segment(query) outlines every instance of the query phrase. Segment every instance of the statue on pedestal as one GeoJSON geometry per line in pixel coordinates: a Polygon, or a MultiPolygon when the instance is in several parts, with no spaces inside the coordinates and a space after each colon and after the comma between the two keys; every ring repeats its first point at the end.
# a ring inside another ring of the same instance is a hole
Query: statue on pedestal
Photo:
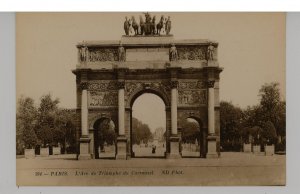
{"type": "Polygon", "coordinates": [[[87,54],[88,50],[87,46],[83,46],[82,48],[81,46],[80,53],[80,60],[83,61],[87,61],[88,52],[87,54]]]}
{"type": "Polygon", "coordinates": [[[145,31],[145,23],[142,17],[143,16],[138,17],[140,18],[140,33],[138,34],[143,35],[145,31]]]}
{"type": "Polygon", "coordinates": [[[118,50],[118,58],[120,62],[124,62],[126,57],[125,58],[126,54],[125,56],[125,50],[123,46],[122,47],[122,43],[120,43],[118,50]]]}
{"type": "Polygon", "coordinates": [[[128,37],[129,33],[129,28],[130,26],[129,21],[127,17],[125,17],[124,28],[125,33],[128,37]]]}
{"type": "Polygon", "coordinates": [[[134,34],[137,35],[138,35],[138,29],[139,27],[136,21],[134,16],[133,15],[131,21],[132,19],[132,27],[134,31],[134,34]]]}
{"type": "Polygon", "coordinates": [[[133,16],[129,19],[125,16],[124,29],[126,36],[141,35],[169,35],[171,30],[171,22],[170,17],[169,15],[167,19],[162,15],[159,22],[156,25],[156,16],[151,17],[151,15],[147,12],[143,14],[145,14],[145,22],[141,15],[139,18],[140,20],[139,25],[136,21],[134,16],[133,16]]]}
{"type": "Polygon", "coordinates": [[[169,52],[170,57],[170,61],[177,61],[178,57],[177,50],[174,43],[173,45],[172,43],[172,45],[169,52]]]}
{"type": "Polygon", "coordinates": [[[171,23],[170,16],[168,16],[168,20],[167,18],[165,29],[166,27],[166,35],[170,35],[169,34],[171,30],[171,23]]]}
{"type": "Polygon", "coordinates": [[[207,50],[207,60],[214,60],[214,56],[213,58],[215,48],[214,47],[212,44],[213,43],[210,43],[207,50]]]}
{"type": "Polygon", "coordinates": [[[161,33],[162,28],[164,30],[166,30],[162,27],[166,26],[164,24],[165,20],[164,22],[164,16],[162,15],[160,20],[156,27],[157,27],[157,34],[160,35],[161,33]]]}
{"type": "Polygon", "coordinates": [[[157,17],[153,16],[150,27],[150,31],[151,35],[154,35],[155,33],[155,22],[156,18],[157,17]]]}

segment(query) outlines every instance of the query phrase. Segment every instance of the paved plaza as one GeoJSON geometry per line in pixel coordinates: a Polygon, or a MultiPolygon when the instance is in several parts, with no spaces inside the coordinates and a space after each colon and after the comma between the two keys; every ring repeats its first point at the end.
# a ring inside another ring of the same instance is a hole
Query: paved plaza
{"type": "Polygon", "coordinates": [[[97,186],[128,185],[158,185],[167,186],[171,185],[190,186],[228,185],[232,186],[239,185],[285,185],[286,177],[286,155],[280,155],[269,156],[259,155],[255,155],[251,153],[222,153],[221,158],[213,159],[192,158],[172,159],[148,158],[134,158],[127,160],[111,160],[107,159],[97,160],[85,160],[77,161],[75,155],[63,155],[44,157],[37,157],[33,159],[17,158],[17,185],[83,185],[97,186]]]}

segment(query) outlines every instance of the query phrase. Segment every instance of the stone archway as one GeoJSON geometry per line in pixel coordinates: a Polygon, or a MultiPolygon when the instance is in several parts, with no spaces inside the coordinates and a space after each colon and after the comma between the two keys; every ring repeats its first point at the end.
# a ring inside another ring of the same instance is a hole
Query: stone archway
{"type": "Polygon", "coordinates": [[[93,143],[89,146],[94,149],[93,150],[93,154],[95,159],[104,158],[115,158],[116,150],[116,134],[115,125],[113,121],[110,118],[106,117],[101,117],[94,122],[93,127],[93,143]]]}
{"type": "Polygon", "coordinates": [[[129,152],[132,158],[133,157],[153,157],[157,158],[166,157],[166,153],[167,149],[166,150],[169,134],[170,136],[170,123],[168,123],[170,120],[167,115],[169,115],[170,110],[166,108],[166,104],[168,103],[166,96],[162,91],[157,90],[148,88],[148,89],[137,90],[131,97],[129,102],[130,106],[130,143],[129,152]],[[133,143],[134,133],[135,129],[133,123],[133,116],[134,104],[139,97],[141,97],[146,94],[151,94],[155,96],[155,98],[159,99],[161,100],[164,107],[165,126],[161,126],[165,128],[165,135],[166,135],[165,139],[165,143],[163,143],[163,149],[162,147],[157,145],[157,152],[154,154],[151,153],[151,149],[150,145],[152,145],[151,143],[143,146],[147,146],[148,147],[141,150],[147,150],[147,153],[137,154],[134,150],[134,141],[133,143]]]}
{"type": "Polygon", "coordinates": [[[80,144],[78,152],[80,159],[89,159],[93,153],[90,148],[94,146],[92,134],[89,130],[89,121],[93,115],[105,114],[113,116],[118,134],[116,159],[128,159],[131,155],[130,145],[131,133],[131,110],[134,100],[143,93],[152,93],[157,95],[164,101],[166,108],[167,158],[181,158],[179,148],[178,123],[181,118],[187,115],[202,119],[203,128],[206,132],[205,137],[207,141],[206,152],[206,157],[217,157],[219,153],[220,130],[219,109],[219,90],[220,74],[222,70],[219,66],[217,54],[218,42],[199,40],[175,40],[171,35],[166,37],[121,37],[122,44],[116,44],[116,41],[108,42],[82,42],[77,45],[79,56],[83,48],[87,57],[83,59],[78,57],[78,67],[72,72],[76,75],[78,132],[80,136],[78,140],[80,144]],[[177,52],[176,56],[170,57],[171,48],[177,52]],[[207,57],[208,47],[212,53],[207,57]],[[124,57],[120,59],[118,54],[124,57]]]}
{"type": "Polygon", "coordinates": [[[194,116],[187,116],[189,117],[182,118],[180,121],[180,127],[181,147],[180,146],[181,150],[182,157],[197,157],[204,158],[206,157],[207,147],[207,131],[203,124],[203,120],[198,117],[194,116]],[[187,127],[192,127],[194,131],[197,134],[187,134],[193,137],[187,137],[187,139],[183,138],[185,130],[188,130],[187,127]],[[192,138],[195,141],[191,141],[192,138]]]}

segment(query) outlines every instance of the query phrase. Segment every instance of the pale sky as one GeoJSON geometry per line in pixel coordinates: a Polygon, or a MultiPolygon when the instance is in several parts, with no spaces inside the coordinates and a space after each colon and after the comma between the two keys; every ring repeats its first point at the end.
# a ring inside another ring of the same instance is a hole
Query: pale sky
{"type": "MultiPolygon", "coordinates": [[[[231,102],[243,108],[259,103],[258,92],[263,83],[279,82],[282,96],[285,100],[285,13],[162,13],[166,16],[171,16],[172,26],[171,32],[175,39],[209,39],[219,42],[218,56],[220,65],[224,70],[220,75],[221,79],[220,86],[220,99],[231,102]]],[[[61,101],[60,106],[67,108],[76,108],[75,75],[70,71],[76,68],[77,56],[76,43],[85,40],[119,40],[124,33],[123,24],[125,16],[135,15],[136,19],[143,13],[131,13],[17,13],[16,29],[17,53],[17,98],[22,95],[32,97],[37,103],[42,95],[50,92],[54,97],[58,97],[61,101]]],[[[159,18],[161,13],[150,13],[159,18]]],[[[139,110],[146,110],[142,105],[139,110]]]]}

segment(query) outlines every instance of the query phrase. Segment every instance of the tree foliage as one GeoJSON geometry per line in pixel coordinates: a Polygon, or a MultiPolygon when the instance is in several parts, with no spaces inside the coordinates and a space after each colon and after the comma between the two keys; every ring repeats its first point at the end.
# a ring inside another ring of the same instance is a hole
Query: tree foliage
{"type": "Polygon", "coordinates": [[[181,135],[183,144],[184,143],[195,143],[196,140],[196,138],[199,143],[200,141],[200,128],[199,124],[196,120],[186,119],[182,121],[182,130],[181,135]]]}
{"type": "Polygon", "coordinates": [[[140,144],[142,142],[146,143],[153,138],[152,134],[148,125],[143,123],[137,119],[136,118],[132,118],[132,143],[135,144],[140,144]]]}
{"type": "Polygon", "coordinates": [[[109,119],[104,119],[99,123],[97,127],[97,131],[98,135],[97,136],[99,144],[101,151],[104,151],[104,145],[105,141],[108,145],[112,145],[115,144],[116,138],[117,136],[115,130],[115,126],[113,122],[109,119]]]}
{"type": "Polygon", "coordinates": [[[16,127],[16,133],[17,141],[16,139],[17,145],[17,153],[20,153],[23,147],[28,148],[34,148],[37,142],[37,138],[34,129],[36,124],[37,112],[37,111],[34,105],[34,101],[32,98],[26,97],[21,97],[18,101],[17,106],[16,127]]]}
{"type": "Polygon", "coordinates": [[[260,103],[257,105],[250,107],[250,106],[243,110],[227,102],[220,102],[220,109],[221,141],[221,145],[224,146],[227,142],[231,142],[239,144],[239,136],[245,143],[264,144],[276,144],[277,140],[277,136],[285,137],[286,112],[285,108],[286,104],[285,101],[281,101],[279,87],[278,83],[271,83],[267,84],[264,84],[259,91],[260,103]]]}
{"type": "Polygon", "coordinates": [[[58,109],[59,100],[55,99],[53,100],[50,94],[49,94],[42,96],[40,100],[41,100],[38,110],[38,123],[36,127],[36,133],[38,137],[43,145],[44,146],[49,145],[55,142],[55,140],[57,141],[55,134],[55,130],[56,132],[58,130],[58,126],[54,125],[56,124],[58,109]]]}
{"type": "Polygon", "coordinates": [[[231,102],[226,102],[222,101],[224,102],[220,102],[220,118],[221,138],[221,145],[224,149],[225,148],[229,146],[233,147],[237,145],[234,144],[239,144],[240,138],[240,130],[242,122],[242,110],[238,107],[234,106],[231,102]]]}

